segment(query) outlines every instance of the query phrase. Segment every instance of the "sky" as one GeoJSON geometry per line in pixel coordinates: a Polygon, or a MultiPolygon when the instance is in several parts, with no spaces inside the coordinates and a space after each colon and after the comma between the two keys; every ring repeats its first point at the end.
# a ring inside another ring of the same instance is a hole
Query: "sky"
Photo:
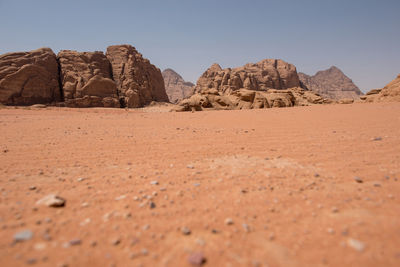
{"type": "Polygon", "coordinates": [[[266,58],[279,58],[295,65],[298,71],[312,75],[333,65],[338,67],[348,76],[365,92],[374,88],[381,88],[395,78],[400,72],[400,0],[229,0],[152,0],[134,1],[112,0],[105,1],[43,0],[0,0],[0,54],[9,52],[33,50],[42,47],[51,47],[55,53],[63,49],[82,51],[105,51],[107,46],[117,44],[131,44],[161,70],[171,68],[183,76],[185,80],[196,82],[199,76],[214,63],[219,63],[223,68],[240,66],[250,62],[257,62],[266,58]]]}

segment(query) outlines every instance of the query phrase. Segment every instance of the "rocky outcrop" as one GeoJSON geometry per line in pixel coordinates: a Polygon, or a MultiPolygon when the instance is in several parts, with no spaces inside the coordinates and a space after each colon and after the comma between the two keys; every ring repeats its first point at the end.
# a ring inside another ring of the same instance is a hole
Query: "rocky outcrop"
{"type": "Polygon", "coordinates": [[[232,68],[223,69],[217,64],[212,65],[198,80],[195,88],[195,92],[198,93],[205,90],[214,89],[225,94],[229,94],[236,90],[243,88],[250,90],[255,90],[264,91],[268,89],[284,89],[296,87],[300,87],[300,83],[295,66],[278,59],[266,59],[256,63],[250,63],[241,67],[230,69],[232,68]]]}
{"type": "Polygon", "coordinates": [[[363,94],[357,86],[353,83],[351,79],[346,76],[341,70],[334,66],[326,70],[317,72],[313,77],[303,73],[299,73],[299,78],[303,86],[304,87],[317,93],[324,97],[336,100],[345,99],[358,99],[363,94]]]}
{"type": "Polygon", "coordinates": [[[253,109],[258,109],[280,107],[305,106],[312,104],[318,104],[331,103],[331,102],[310,91],[305,90],[299,87],[295,87],[293,88],[280,90],[270,89],[263,91],[249,90],[244,88],[236,90],[229,94],[222,94],[215,89],[204,90],[200,93],[196,93],[189,98],[183,100],[172,110],[177,111],[198,111],[210,109],[219,110],[253,109]]]}
{"type": "Polygon", "coordinates": [[[110,63],[103,52],[80,52],[68,50],[61,50],[57,56],[61,68],[60,77],[64,95],[65,105],[69,107],[120,107],[117,91],[116,83],[112,80],[110,63]]]}
{"type": "Polygon", "coordinates": [[[162,73],[162,74],[164,81],[166,92],[171,103],[176,103],[183,99],[188,97],[192,95],[193,93],[194,88],[194,84],[190,82],[186,82],[180,75],[173,70],[171,69],[165,69],[162,73]]]}
{"type": "Polygon", "coordinates": [[[400,102],[400,73],[397,77],[383,88],[381,89],[374,89],[370,91],[364,96],[361,97],[361,99],[366,101],[367,102],[400,102]]]}
{"type": "Polygon", "coordinates": [[[54,102],[60,100],[60,89],[58,79],[58,66],[56,56],[50,48],[43,48],[27,52],[8,53],[0,56],[0,103],[8,105],[23,105],[42,104],[54,102]]]}
{"type": "Polygon", "coordinates": [[[113,78],[117,85],[118,92],[122,105],[130,108],[141,107],[148,104],[152,101],[169,102],[168,97],[165,91],[164,81],[160,70],[150,63],[148,59],[143,58],[141,54],[137,52],[135,48],[129,45],[117,45],[113,46],[109,46],[107,49],[106,55],[111,63],[113,74],[113,78]]]}
{"type": "Polygon", "coordinates": [[[254,64],[247,64],[243,67],[222,69],[218,64],[213,64],[199,79],[195,87],[195,94],[190,97],[179,102],[174,111],[185,111],[211,109],[254,109],[278,107],[288,107],[315,104],[329,103],[330,101],[323,98],[313,92],[300,88],[300,83],[296,69],[293,65],[280,60],[271,59],[267,59],[254,64]]]}

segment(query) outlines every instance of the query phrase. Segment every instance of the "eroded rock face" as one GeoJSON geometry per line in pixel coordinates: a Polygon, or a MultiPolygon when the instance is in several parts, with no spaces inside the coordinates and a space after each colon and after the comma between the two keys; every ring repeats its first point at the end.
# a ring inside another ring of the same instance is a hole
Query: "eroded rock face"
{"type": "Polygon", "coordinates": [[[50,48],[42,48],[28,52],[19,52],[0,55],[0,103],[8,105],[22,105],[45,104],[54,102],[60,100],[60,89],[58,79],[58,66],[56,56],[50,48]]]}
{"type": "Polygon", "coordinates": [[[281,60],[267,59],[254,64],[246,64],[244,67],[223,69],[217,64],[213,64],[199,79],[195,88],[196,93],[189,98],[181,101],[175,109],[177,111],[203,110],[208,108],[213,109],[254,109],[278,107],[290,107],[298,105],[321,104],[330,102],[313,92],[300,88],[300,82],[298,78],[296,68],[292,65],[281,60]]]}
{"type": "Polygon", "coordinates": [[[173,70],[171,69],[165,69],[162,73],[162,74],[164,81],[166,92],[171,103],[176,103],[183,99],[188,97],[192,95],[193,93],[194,88],[194,84],[190,82],[186,82],[180,75],[173,70]]]}
{"type": "Polygon", "coordinates": [[[368,102],[400,102],[400,73],[397,77],[383,88],[381,89],[374,89],[368,92],[368,93],[360,99],[365,100],[368,102]]]}
{"type": "Polygon", "coordinates": [[[358,99],[363,94],[357,86],[353,83],[351,79],[346,76],[341,70],[334,66],[326,70],[317,72],[313,77],[303,73],[299,73],[299,78],[302,84],[307,88],[319,94],[324,97],[336,100],[345,99],[358,99]]]}
{"type": "Polygon", "coordinates": [[[236,90],[243,88],[250,90],[259,90],[264,91],[268,89],[285,89],[295,87],[300,87],[300,83],[295,66],[279,59],[266,59],[256,63],[250,63],[241,67],[230,69],[232,68],[223,69],[217,64],[213,64],[198,80],[195,88],[195,92],[198,93],[205,90],[214,89],[225,94],[229,94],[236,90]]]}
{"type": "Polygon", "coordinates": [[[137,107],[141,107],[148,104],[152,101],[167,102],[169,101],[166,93],[163,79],[160,70],[150,63],[148,59],[143,58],[141,54],[133,47],[129,45],[108,46],[106,55],[111,63],[113,72],[113,78],[117,85],[118,93],[122,104],[127,107],[132,108],[137,107]]]}
{"type": "Polygon", "coordinates": [[[69,107],[120,107],[119,99],[118,99],[116,83],[112,80],[110,63],[103,52],[80,52],[68,50],[62,50],[57,56],[61,69],[60,76],[63,89],[65,105],[69,107]]]}

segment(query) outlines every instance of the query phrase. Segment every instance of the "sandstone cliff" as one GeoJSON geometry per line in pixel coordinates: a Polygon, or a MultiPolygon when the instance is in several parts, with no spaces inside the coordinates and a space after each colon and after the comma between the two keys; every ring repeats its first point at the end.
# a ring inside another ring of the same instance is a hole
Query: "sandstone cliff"
{"type": "Polygon", "coordinates": [[[140,107],[148,104],[152,101],[167,102],[169,101],[165,89],[164,81],[162,77],[161,72],[158,68],[151,64],[149,60],[142,57],[142,55],[133,47],[129,45],[117,45],[113,46],[109,46],[107,49],[106,55],[111,63],[113,73],[113,77],[117,85],[118,93],[121,100],[121,104],[130,108],[140,107]]]}
{"type": "Polygon", "coordinates": [[[383,88],[381,89],[374,89],[370,91],[364,96],[361,97],[362,100],[366,100],[368,102],[400,102],[400,73],[397,77],[383,88]]]}
{"type": "Polygon", "coordinates": [[[190,97],[179,102],[178,106],[173,110],[178,111],[183,111],[211,109],[244,109],[282,107],[289,107],[299,105],[319,104],[331,102],[313,92],[300,88],[300,83],[296,69],[293,65],[280,60],[270,59],[266,59],[254,64],[250,63],[242,67],[222,69],[218,64],[214,64],[208,69],[203,74],[198,80],[195,89],[195,94],[190,97]]]}
{"type": "Polygon", "coordinates": [[[60,101],[60,89],[58,79],[58,66],[56,56],[50,48],[43,48],[27,52],[8,53],[0,56],[0,103],[11,105],[26,105],[50,103],[56,101],[60,101]]]}
{"type": "Polygon", "coordinates": [[[79,52],[67,50],[63,50],[56,56],[50,48],[44,48],[28,52],[9,53],[0,56],[0,103],[8,105],[20,105],[47,104],[58,102],[59,106],[78,107],[141,107],[155,101],[168,102],[168,97],[166,93],[161,71],[153,65],[130,45],[108,46],[106,56],[101,52],[79,52]]]}
{"type": "Polygon", "coordinates": [[[357,86],[353,83],[351,79],[346,76],[341,70],[334,66],[326,70],[317,72],[314,76],[310,76],[303,73],[299,73],[299,78],[301,82],[306,88],[315,92],[319,94],[324,97],[336,100],[345,99],[358,99],[363,94],[357,86]]]}
{"type": "Polygon", "coordinates": [[[67,50],[63,50],[58,53],[57,58],[59,62],[61,69],[60,75],[66,106],[73,107],[120,107],[117,91],[116,83],[112,80],[110,63],[103,52],[79,52],[67,50]]]}
{"type": "Polygon", "coordinates": [[[193,93],[194,88],[194,84],[190,82],[186,82],[180,75],[173,70],[171,69],[165,69],[162,73],[162,74],[164,81],[166,92],[171,103],[176,103],[183,99],[188,97],[192,95],[193,93]]]}

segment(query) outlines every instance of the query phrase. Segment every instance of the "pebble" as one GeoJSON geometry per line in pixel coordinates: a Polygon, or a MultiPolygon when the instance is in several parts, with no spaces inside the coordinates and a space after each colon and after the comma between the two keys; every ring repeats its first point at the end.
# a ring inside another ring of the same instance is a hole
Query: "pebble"
{"type": "Polygon", "coordinates": [[[354,180],[358,183],[363,183],[363,181],[360,177],[356,176],[355,178],[354,176],[354,180]]]}
{"type": "Polygon", "coordinates": [[[151,202],[149,203],[150,209],[154,209],[156,206],[157,205],[153,202],[151,202]]]}
{"type": "Polygon", "coordinates": [[[189,228],[185,227],[184,226],[181,230],[181,232],[185,235],[190,235],[191,234],[191,230],[189,228]]]}
{"type": "Polygon", "coordinates": [[[31,186],[30,185],[29,190],[36,190],[36,186],[31,186]]]}
{"type": "Polygon", "coordinates": [[[233,224],[233,220],[230,218],[226,218],[224,222],[225,222],[226,225],[232,225],[233,224]]]}
{"type": "Polygon", "coordinates": [[[81,182],[85,180],[86,178],[81,177],[76,180],[79,182],[81,182]]]}
{"type": "Polygon", "coordinates": [[[340,210],[336,207],[333,207],[332,210],[333,213],[336,213],[340,210]]]}
{"type": "Polygon", "coordinates": [[[153,185],[157,185],[160,183],[158,181],[154,180],[155,181],[151,181],[150,184],[153,185]]]}
{"type": "Polygon", "coordinates": [[[116,201],[121,200],[126,198],[126,195],[122,195],[115,198],[116,201]]]}
{"type": "Polygon", "coordinates": [[[245,231],[245,232],[249,232],[250,230],[250,228],[248,224],[244,223],[243,222],[242,226],[245,231]]]}
{"type": "Polygon", "coordinates": [[[44,205],[50,207],[63,207],[65,206],[66,200],[56,195],[52,194],[51,194],[44,197],[36,202],[37,205],[44,205]]]}
{"type": "Polygon", "coordinates": [[[26,230],[19,232],[14,235],[14,241],[17,242],[21,242],[29,240],[33,237],[33,233],[29,230],[26,230]]]}
{"type": "Polygon", "coordinates": [[[121,243],[121,239],[119,238],[115,238],[117,239],[113,239],[111,242],[112,245],[116,246],[120,244],[121,243]]]}
{"type": "Polygon", "coordinates": [[[347,245],[352,248],[360,252],[362,252],[365,248],[365,244],[362,242],[358,240],[351,238],[350,237],[347,241],[347,245]]]}
{"type": "Polygon", "coordinates": [[[206,259],[202,253],[200,252],[192,252],[188,257],[188,262],[193,265],[196,266],[200,266],[206,263],[206,259]]]}
{"type": "Polygon", "coordinates": [[[382,137],[376,137],[371,140],[373,141],[381,141],[382,139],[382,137]]]}
{"type": "Polygon", "coordinates": [[[187,165],[187,168],[192,169],[194,169],[194,166],[192,165],[187,165]]]}
{"type": "Polygon", "coordinates": [[[74,246],[79,245],[83,242],[79,239],[74,239],[72,240],[71,240],[67,243],[71,246],[74,246]]]}

